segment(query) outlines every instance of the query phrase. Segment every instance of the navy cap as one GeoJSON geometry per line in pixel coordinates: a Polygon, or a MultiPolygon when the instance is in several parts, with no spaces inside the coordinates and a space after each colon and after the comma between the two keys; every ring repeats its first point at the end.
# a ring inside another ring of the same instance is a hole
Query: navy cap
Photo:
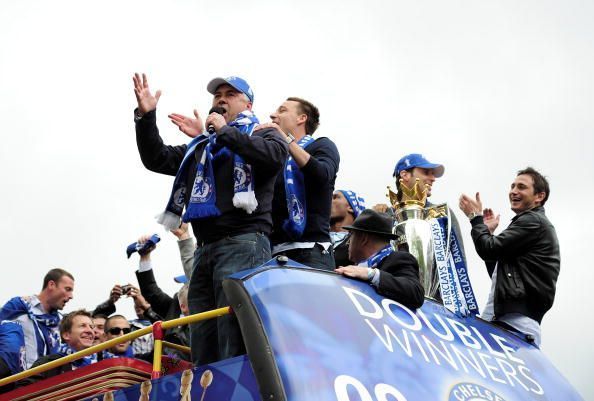
{"type": "Polygon", "coordinates": [[[393,176],[398,177],[401,171],[408,170],[418,167],[421,168],[433,169],[435,177],[439,178],[439,177],[443,176],[445,169],[443,165],[429,162],[423,155],[419,154],[410,154],[401,158],[397,163],[394,171],[393,176]]]}
{"type": "Polygon", "coordinates": [[[176,281],[178,283],[184,284],[188,282],[188,280],[186,276],[185,275],[181,275],[181,276],[174,277],[174,281],[176,281]]]}
{"type": "Polygon", "coordinates": [[[207,86],[208,93],[214,94],[219,86],[226,84],[231,86],[240,92],[244,93],[249,99],[252,103],[254,100],[254,95],[252,90],[248,83],[243,79],[239,77],[232,76],[225,78],[220,78],[220,77],[212,79],[207,86]]]}

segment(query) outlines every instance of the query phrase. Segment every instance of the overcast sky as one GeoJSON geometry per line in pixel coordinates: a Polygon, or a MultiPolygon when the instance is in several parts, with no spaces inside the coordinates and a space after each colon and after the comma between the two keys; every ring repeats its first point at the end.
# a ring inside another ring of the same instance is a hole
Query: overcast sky
{"type": "MultiPolygon", "coordinates": [[[[552,192],[546,208],[561,241],[562,263],[555,304],[543,320],[543,351],[586,399],[594,399],[591,365],[594,356],[591,315],[593,273],[589,240],[592,224],[594,125],[594,3],[586,1],[395,1],[136,1],[114,2],[3,0],[0,4],[0,167],[2,227],[0,231],[5,279],[0,282],[2,299],[39,292],[43,275],[52,267],[63,267],[76,275],[75,297],[64,311],[93,306],[106,299],[114,283],[135,283],[136,258],[125,259],[125,246],[144,233],[159,232],[164,238],[154,256],[156,277],[163,288],[172,293],[177,289],[171,277],[182,273],[174,238],[160,229],[153,218],[166,204],[173,178],[145,171],[137,153],[132,112],[135,105],[131,75],[137,71],[147,73],[152,87],[163,91],[158,110],[158,122],[165,142],[179,145],[187,140],[165,117],[172,111],[190,115],[194,107],[206,114],[212,102],[204,87],[212,77],[234,75],[247,78],[255,92],[254,110],[262,121],[288,96],[302,96],[321,108],[321,126],[316,136],[327,136],[336,142],[342,158],[336,187],[356,190],[371,204],[382,202],[396,161],[405,153],[418,152],[446,166],[446,173],[434,186],[432,201],[456,205],[460,193],[480,191],[485,204],[500,212],[502,229],[512,216],[507,199],[508,188],[518,169],[531,165],[549,176],[552,192]]],[[[485,303],[491,281],[471,245],[469,224],[459,211],[472,281],[481,305],[485,303]]],[[[121,300],[117,309],[132,317],[131,300],[121,300]]]]}

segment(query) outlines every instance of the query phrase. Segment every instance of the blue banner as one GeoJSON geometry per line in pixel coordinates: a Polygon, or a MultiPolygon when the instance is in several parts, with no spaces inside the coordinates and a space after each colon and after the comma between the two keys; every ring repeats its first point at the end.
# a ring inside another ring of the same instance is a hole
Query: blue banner
{"type": "Polygon", "coordinates": [[[293,401],[327,400],[354,401],[501,400],[582,400],[539,349],[504,330],[473,316],[462,318],[446,310],[439,304],[428,300],[418,311],[412,311],[396,302],[378,295],[374,289],[366,283],[311,269],[270,269],[258,273],[248,272],[243,284],[252,299],[275,357],[287,399],[293,401]]]}

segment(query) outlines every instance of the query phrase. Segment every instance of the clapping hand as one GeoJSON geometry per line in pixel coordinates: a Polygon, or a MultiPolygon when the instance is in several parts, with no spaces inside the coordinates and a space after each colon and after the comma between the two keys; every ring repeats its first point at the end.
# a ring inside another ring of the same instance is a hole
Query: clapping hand
{"type": "Polygon", "coordinates": [[[500,216],[499,214],[495,216],[493,210],[489,208],[485,208],[483,211],[483,219],[484,223],[488,228],[490,233],[493,234],[496,229],[498,226],[500,220],[500,216]]]}

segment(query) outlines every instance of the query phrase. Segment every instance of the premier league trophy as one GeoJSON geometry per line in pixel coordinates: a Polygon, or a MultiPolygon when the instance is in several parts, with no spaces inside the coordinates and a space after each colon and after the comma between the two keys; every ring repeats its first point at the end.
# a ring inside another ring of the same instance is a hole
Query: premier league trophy
{"type": "MultiPolygon", "coordinates": [[[[397,194],[388,187],[388,196],[394,209],[395,221],[393,232],[398,236],[394,243],[395,249],[409,252],[417,259],[420,270],[420,278],[425,290],[425,296],[436,298],[439,292],[439,277],[435,262],[435,257],[431,227],[429,220],[441,217],[448,217],[449,211],[446,204],[426,206],[426,199],[429,186],[421,184],[417,177],[415,184],[410,188],[405,185],[402,179],[399,180],[399,188],[397,194]]],[[[446,238],[449,238],[450,226],[448,223],[448,234],[446,238]]]]}

